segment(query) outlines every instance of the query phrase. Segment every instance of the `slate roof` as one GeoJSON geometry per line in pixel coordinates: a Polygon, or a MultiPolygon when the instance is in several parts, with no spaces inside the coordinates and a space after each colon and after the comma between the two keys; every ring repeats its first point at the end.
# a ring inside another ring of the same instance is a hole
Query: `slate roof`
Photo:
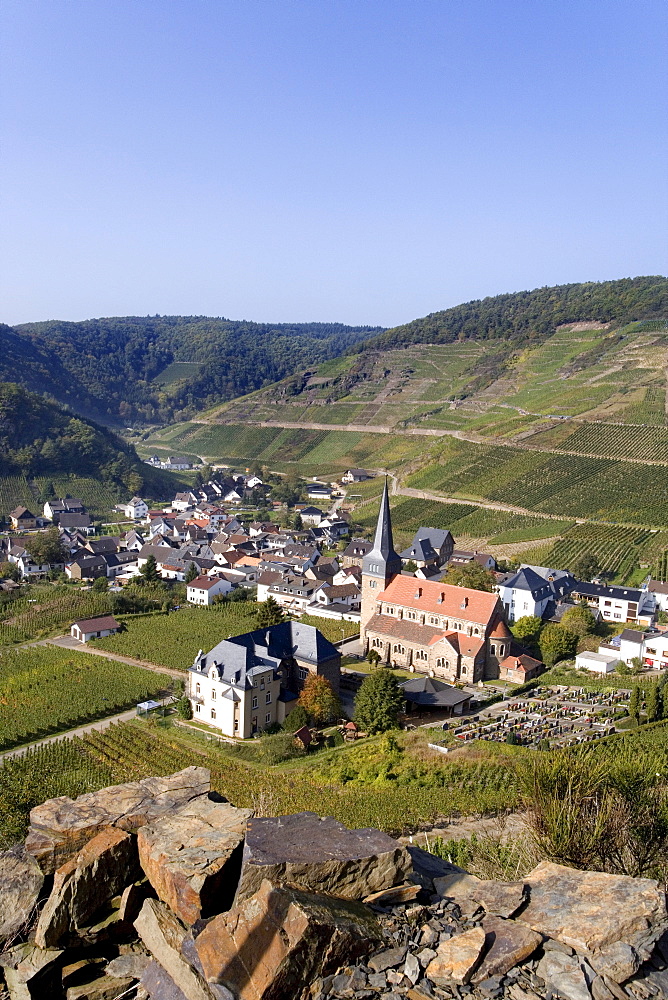
{"type": "Polygon", "coordinates": [[[421,706],[437,708],[442,707],[454,707],[471,700],[471,695],[441,681],[430,677],[419,677],[407,681],[399,685],[408,701],[421,706]]]}
{"type": "Polygon", "coordinates": [[[642,595],[642,591],[638,589],[627,588],[620,586],[611,586],[577,581],[572,593],[595,597],[609,597],[613,599],[622,600],[639,603],[642,595]]]}
{"type": "Polygon", "coordinates": [[[644,633],[636,630],[628,629],[624,629],[620,635],[620,640],[637,644],[642,645],[645,637],[644,633]]]}
{"type": "Polygon", "coordinates": [[[553,592],[549,582],[541,576],[536,573],[532,568],[527,567],[520,570],[508,579],[504,581],[503,586],[512,589],[526,591],[531,593],[532,597],[539,600],[549,596],[553,592]]]}
{"type": "Polygon", "coordinates": [[[120,625],[113,616],[100,616],[96,618],[78,620],[73,623],[84,633],[104,630],[119,629],[120,625]]]}

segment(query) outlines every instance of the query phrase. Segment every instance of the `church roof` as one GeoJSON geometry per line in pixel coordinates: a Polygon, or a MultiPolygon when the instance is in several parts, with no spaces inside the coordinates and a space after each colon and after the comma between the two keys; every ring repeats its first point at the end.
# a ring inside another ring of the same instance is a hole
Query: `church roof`
{"type": "Polygon", "coordinates": [[[385,577],[389,575],[401,573],[402,569],[401,559],[394,549],[389,502],[387,483],[386,479],[383,491],[373,545],[372,549],[363,558],[363,572],[367,575],[385,577]]]}
{"type": "Polygon", "coordinates": [[[488,627],[499,614],[500,604],[498,596],[490,593],[407,576],[400,575],[394,578],[377,599],[384,602],[450,618],[456,620],[460,618],[468,622],[474,622],[488,627]]]}

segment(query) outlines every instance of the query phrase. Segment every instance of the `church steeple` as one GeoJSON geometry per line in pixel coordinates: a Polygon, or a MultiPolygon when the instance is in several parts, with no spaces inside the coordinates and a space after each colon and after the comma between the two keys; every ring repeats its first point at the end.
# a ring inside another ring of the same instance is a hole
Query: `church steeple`
{"type": "Polygon", "coordinates": [[[375,613],[378,596],[402,570],[401,558],[394,550],[387,481],[386,477],[381,501],[379,514],[372,548],[363,559],[362,568],[361,617],[361,633],[363,645],[365,638],[364,633],[367,624],[375,613]]]}

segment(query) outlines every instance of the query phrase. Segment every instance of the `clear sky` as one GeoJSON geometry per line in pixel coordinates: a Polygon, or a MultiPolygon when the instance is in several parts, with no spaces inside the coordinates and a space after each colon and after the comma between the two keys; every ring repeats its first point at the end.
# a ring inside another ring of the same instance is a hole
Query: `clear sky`
{"type": "Polygon", "coordinates": [[[668,8],[663,0],[4,0],[0,6],[0,179],[2,203],[1,321],[12,322],[134,314],[202,314],[267,321],[334,321],[391,326],[473,298],[557,283],[666,273],[668,201],[668,8]]]}

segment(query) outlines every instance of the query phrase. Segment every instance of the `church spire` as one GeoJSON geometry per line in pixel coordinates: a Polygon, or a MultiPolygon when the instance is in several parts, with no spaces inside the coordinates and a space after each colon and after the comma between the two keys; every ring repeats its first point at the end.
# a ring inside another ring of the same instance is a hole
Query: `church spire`
{"type": "Polygon", "coordinates": [[[388,584],[391,577],[400,573],[402,568],[401,558],[394,549],[389,501],[387,478],[386,476],[372,550],[364,557],[362,573],[381,578],[388,584]]]}

